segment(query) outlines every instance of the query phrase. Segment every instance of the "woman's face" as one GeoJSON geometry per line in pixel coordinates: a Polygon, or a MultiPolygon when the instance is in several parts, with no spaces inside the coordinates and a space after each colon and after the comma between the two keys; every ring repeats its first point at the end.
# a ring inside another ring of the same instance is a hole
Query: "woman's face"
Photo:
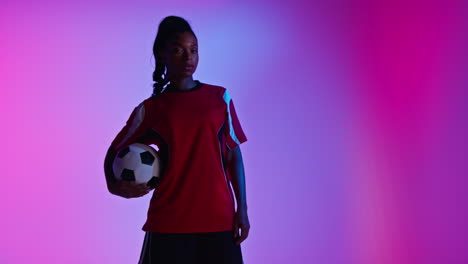
{"type": "Polygon", "coordinates": [[[190,32],[178,33],[173,39],[168,41],[162,55],[162,59],[165,64],[167,68],[167,73],[170,78],[174,78],[178,79],[186,77],[190,77],[195,71],[197,67],[199,58],[198,55],[198,44],[197,40],[194,35],[190,32]]]}

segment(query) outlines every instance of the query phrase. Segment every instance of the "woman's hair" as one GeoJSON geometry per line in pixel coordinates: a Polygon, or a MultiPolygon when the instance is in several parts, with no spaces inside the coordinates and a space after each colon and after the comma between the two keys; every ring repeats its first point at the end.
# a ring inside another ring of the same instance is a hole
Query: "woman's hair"
{"type": "Polygon", "coordinates": [[[162,62],[158,60],[158,53],[162,51],[166,42],[172,38],[177,34],[185,32],[191,32],[195,37],[195,35],[188,22],[184,18],[176,16],[167,16],[160,22],[158,30],[155,41],[153,47],[153,53],[156,63],[155,69],[153,73],[153,92],[152,96],[157,96],[162,93],[165,86],[169,81],[167,78],[167,72],[165,72],[166,66],[162,62]]]}

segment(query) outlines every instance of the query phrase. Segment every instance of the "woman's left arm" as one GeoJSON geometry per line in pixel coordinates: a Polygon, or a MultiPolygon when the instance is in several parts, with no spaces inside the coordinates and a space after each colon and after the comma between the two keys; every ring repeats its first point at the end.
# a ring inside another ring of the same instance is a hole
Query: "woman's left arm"
{"type": "Polygon", "coordinates": [[[241,151],[239,145],[231,149],[228,149],[227,154],[227,168],[229,172],[236,197],[237,205],[237,210],[235,215],[234,224],[234,237],[238,239],[236,239],[236,244],[238,245],[247,238],[250,229],[250,225],[247,213],[246,189],[245,180],[245,175],[242,156],[241,151]],[[241,234],[239,237],[239,227],[241,230],[241,234]]]}

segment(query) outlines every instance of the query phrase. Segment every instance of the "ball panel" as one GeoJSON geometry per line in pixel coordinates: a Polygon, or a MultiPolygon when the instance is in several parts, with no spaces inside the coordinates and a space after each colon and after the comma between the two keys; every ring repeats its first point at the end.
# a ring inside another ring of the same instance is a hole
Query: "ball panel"
{"type": "Polygon", "coordinates": [[[152,179],[148,181],[147,185],[152,188],[156,188],[159,185],[160,181],[160,177],[155,177],[155,176],[151,178],[152,179]]]}
{"type": "Polygon", "coordinates": [[[117,155],[113,162],[112,166],[115,178],[118,180],[132,181],[139,184],[146,183],[149,187],[155,188],[159,185],[160,179],[161,161],[159,155],[153,147],[140,143],[133,143],[123,148],[117,155]]]}
{"type": "Polygon", "coordinates": [[[155,159],[155,158],[152,153],[148,152],[150,151],[145,151],[141,153],[140,152],[140,157],[142,164],[151,166],[153,163],[155,159]]]}
{"type": "Polygon", "coordinates": [[[152,173],[153,168],[151,166],[143,165],[145,166],[140,166],[134,171],[135,173],[135,181],[138,183],[144,183],[148,182],[151,178],[153,174],[152,173]]]}
{"type": "Polygon", "coordinates": [[[135,176],[134,171],[126,168],[124,168],[121,175],[121,179],[125,181],[135,181],[135,176]]]}

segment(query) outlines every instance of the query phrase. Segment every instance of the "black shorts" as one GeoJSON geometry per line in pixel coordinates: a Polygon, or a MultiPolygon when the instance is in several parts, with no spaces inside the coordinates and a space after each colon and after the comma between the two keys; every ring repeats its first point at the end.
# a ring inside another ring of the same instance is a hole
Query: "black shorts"
{"type": "Polygon", "coordinates": [[[220,232],[200,233],[163,233],[145,232],[144,240],[138,264],[243,264],[241,246],[234,243],[233,231],[224,231],[220,232]]]}

